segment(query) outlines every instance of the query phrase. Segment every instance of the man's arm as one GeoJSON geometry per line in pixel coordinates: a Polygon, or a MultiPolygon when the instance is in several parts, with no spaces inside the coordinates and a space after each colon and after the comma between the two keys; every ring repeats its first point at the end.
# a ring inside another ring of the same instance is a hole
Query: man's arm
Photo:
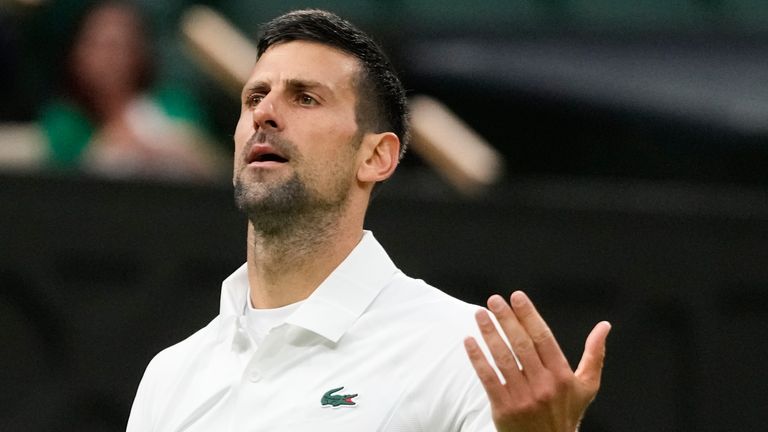
{"type": "Polygon", "coordinates": [[[551,331],[524,292],[516,291],[510,297],[511,305],[506,303],[501,296],[495,295],[488,299],[488,307],[495,316],[512,349],[505,342],[485,309],[476,312],[476,320],[496,366],[504,378],[502,382],[480,349],[475,339],[470,337],[465,340],[465,348],[490,400],[493,420],[498,431],[530,432],[534,431],[561,432],[575,432],[588,405],[594,398],[599,388],[605,352],[606,339],[611,327],[607,321],[598,323],[587,338],[583,355],[576,371],[572,370],[551,331]]]}

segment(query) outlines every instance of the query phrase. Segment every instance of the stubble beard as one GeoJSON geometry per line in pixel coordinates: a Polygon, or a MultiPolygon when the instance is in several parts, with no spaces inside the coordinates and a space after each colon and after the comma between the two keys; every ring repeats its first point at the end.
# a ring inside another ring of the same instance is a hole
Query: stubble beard
{"type": "Polygon", "coordinates": [[[239,210],[245,214],[254,229],[255,233],[265,238],[285,237],[289,234],[295,236],[311,226],[319,227],[326,224],[320,223],[324,219],[328,219],[330,215],[338,212],[346,200],[346,196],[331,200],[322,200],[310,191],[306,183],[299,177],[298,173],[293,173],[288,179],[276,184],[269,184],[261,183],[257,184],[249,183],[238,178],[235,184],[235,201],[239,210]]]}
{"type": "MultiPolygon", "coordinates": [[[[268,242],[291,242],[308,246],[322,239],[334,226],[348,201],[349,193],[347,179],[339,175],[329,195],[325,197],[315,190],[295,171],[286,180],[270,182],[265,181],[259,182],[249,180],[241,169],[235,179],[234,192],[236,207],[246,215],[257,237],[268,242]]],[[[300,156],[291,142],[275,137],[270,137],[270,142],[281,151],[291,155],[291,160],[297,164],[301,161],[300,156]]],[[[345,168],[340,166],[331,166],[328,170],[336,170],[345,168]]]]}

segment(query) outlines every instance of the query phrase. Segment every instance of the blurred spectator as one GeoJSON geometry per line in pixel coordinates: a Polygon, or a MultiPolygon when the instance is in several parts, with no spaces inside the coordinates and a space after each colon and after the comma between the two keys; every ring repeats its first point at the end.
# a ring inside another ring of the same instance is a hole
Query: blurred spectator
{"type": "Polygon", "coordinates": [[[200,180],[214,179],[226,175],[225,159],[206,138],[202,112],[189,95],[177,88],[156,85],[150,43],[147,37],[145,22],[137,7],[125,2],[108,1],[99,3],[87,10],[75,31],[71,45],[66,52],[61,70],[63,77],[63,94],[43,109],[41,124],[48,142],[49,158],[53,166],[64,168],[77,168],[111,177],[143,177],[200,180]]]}

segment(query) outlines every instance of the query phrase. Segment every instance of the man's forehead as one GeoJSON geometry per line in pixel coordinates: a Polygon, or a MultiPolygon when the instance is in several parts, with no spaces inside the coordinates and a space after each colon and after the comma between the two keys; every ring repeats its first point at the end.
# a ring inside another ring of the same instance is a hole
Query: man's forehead
{"type": "Polygon", "coordinates": [[[341,50],[325,44],[309,41],[290,41],[276,44],[268,48],[256,61],[251,78],[263,81],[287,81],[305,80],[310,82],[325,83],[330,86],[338,86],[342,84],[352,84],[360,69],[360,63],[357,58],[341,50]]]}

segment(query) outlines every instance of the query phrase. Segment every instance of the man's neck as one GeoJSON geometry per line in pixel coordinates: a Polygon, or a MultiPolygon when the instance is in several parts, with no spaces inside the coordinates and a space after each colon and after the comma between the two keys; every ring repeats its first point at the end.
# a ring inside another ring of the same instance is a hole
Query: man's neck
{"type": "Polygon", "coordinates": [[[352,229],[343,229],[344,221],[335,221],[334,224],[310,230],[295,230],[276,236],[266,236],[254,230],[253,225],[249,223],[248,234],[248,275],[250,287],[250,300],[255,308],[276,308],[306,299],[347,256],[362,238],[362,223],[352,229]]]}

